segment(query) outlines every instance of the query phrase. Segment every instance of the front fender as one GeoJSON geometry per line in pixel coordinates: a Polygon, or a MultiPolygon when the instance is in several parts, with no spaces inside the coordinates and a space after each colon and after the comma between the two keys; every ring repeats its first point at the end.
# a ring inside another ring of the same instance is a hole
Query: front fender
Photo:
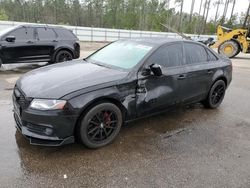
{"type": "Polygon", "coordinates": [[[115,104],[119,104],[120,109],[121,107],[125,112],[125,116],[126,114],[125,120],[129,120],[134,118],[136,117],[135,92],[135,88],[126,86],[122,85],[124,86],[114,86],[98,90],[93,91],[83,94],[80,95],[69,100],[70,105],[75,109],[75,113],[79,116],[89,107],[97,102],[104,100],[108,100],[115,103],[115,104]]]}

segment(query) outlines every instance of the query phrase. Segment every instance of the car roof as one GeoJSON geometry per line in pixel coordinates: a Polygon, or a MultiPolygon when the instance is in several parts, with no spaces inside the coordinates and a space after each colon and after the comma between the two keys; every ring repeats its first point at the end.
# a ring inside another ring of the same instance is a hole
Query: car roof
{"type": "Polygon", "coordinates": [[[182,39],[163,37],[149,37],[151,38],[147,37],[149,38],[139,38],[127,39],[123,39],[125,40],[132,41],[144,44],[149,44],[153,46],[160,46],[168,43],[177,42],[182,42],[184,41],[193,43],[197,44],[201,44],[200,43],[190,40],[182,39]]]}
{"type": "Polygon", "coordinates": [[[31,27],[36,28],[40,27],[47,28],[51,28],[56,29],[54,28],[59,29],[66,29],[66,28],[59,26],[54,26],[43,24],[25,24],[17,26],[20,27],[31,27]]]}

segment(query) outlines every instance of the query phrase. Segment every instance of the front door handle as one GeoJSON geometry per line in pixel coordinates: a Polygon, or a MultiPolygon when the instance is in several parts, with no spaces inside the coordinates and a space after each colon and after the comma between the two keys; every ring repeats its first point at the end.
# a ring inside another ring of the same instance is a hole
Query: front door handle
{"type": "Polygon", "coordinates": [[[182,74],[178,76],[178,80],[182,80],[186,79],[186,75],[182,74]]]}
{"type": "Polygon", "coordinates": [[[209,70],[208,69],[207,74],[213,74],[213,70],[209,70]]]}
{"type": "Polygon", "coordinates": [[[33,44],[35,42],[31,41],[27,41],[28,44],[33,44]]]}

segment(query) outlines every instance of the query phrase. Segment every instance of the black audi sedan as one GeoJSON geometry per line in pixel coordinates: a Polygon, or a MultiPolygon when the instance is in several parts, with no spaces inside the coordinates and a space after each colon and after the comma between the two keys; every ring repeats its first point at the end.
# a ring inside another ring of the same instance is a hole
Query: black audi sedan
{"type": "Polygon", "coordinates": [[[1,64],[24,63],[45,62],[56,63],[70,60],[79,58],[80,54],[80,47],[79,40],[71,31],[67,29],[62,27],[42,25],[22,25],[13,27],[0,31],[0,68],[1,64]]]}
{"type": "Polygon", "coordinates": [[[112,142],[118,134],[123,124],[130,121],[165,111],[175,106],[201,102],[208,108],[217,108],[221,103],[232,78],[232,65],[229,59],[220,56],[201,43],[184,40],[156,38],[152,39],[141,39],[121,40],[108,45],[83,60],[78,60],[45,67],[27,73],[17,81],[13,94],[14,116],[17,127],[25,137],[29,139],[31,144],[57,146],[70,143],[78,140],[89,148],[99,148],[112,142]]]}

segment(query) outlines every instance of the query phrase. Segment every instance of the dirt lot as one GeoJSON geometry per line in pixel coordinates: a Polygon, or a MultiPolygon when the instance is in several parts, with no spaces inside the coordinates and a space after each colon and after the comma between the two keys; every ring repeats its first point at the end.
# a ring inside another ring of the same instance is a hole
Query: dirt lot
{"type": "MultiPolygon", "coordinates": [[[[98,150],[89,150],[80,145],[75,144],[54,148],[31,146],[27,140],[16,131],[12,114],[11,94],[14,83],[23,73],[44,65],[5,66],[0,73],[0,152],[0,187],[188,187],[192,188],[197,187],[241,187],[250,188],[250,182],[250,75],[250,55],[241,55],[233,60],[234,69],[233,81],[228,90],[224,102],[218,110],[206,110],[200,104],[131,123],[123,128],[119,136],[113,144],[98,150]]],[[[97,48],[95,44],[85,44],[81,55],[85,56],[97,48]]],[[[104,44],[98,44],[99,48],[104,44]]]]}

